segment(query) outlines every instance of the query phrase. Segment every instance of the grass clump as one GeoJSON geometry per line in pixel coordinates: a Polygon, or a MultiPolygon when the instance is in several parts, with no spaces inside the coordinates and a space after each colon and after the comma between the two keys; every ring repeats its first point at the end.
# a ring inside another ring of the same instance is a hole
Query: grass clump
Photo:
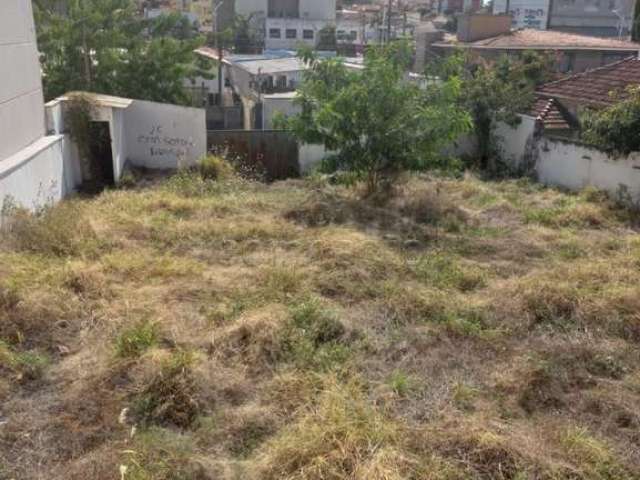
{"type": "Polygon", "coordinates": [[[49,364],[49,360],[46,356],[34,351],[20,352],[16,351],[8,344],[0,340],[0,371],[4,370],[12,373],[19,382],[34,380],[40,378],[49,364]]]}
{"type": "Polygon", "coordinates": [[[415,380],[412,376],[400,370],[393,371],[388,380],[388,383],[392,391],[397,395],[401,397],[405,397],[409,395],[416,387],[415,380]]]}
{"type": "Polygon", "coordinates": [[[291,320],[282,332],[281,347],[283,355],[285,361],[291,362],[301,368],[319,370],[328,370],[345,362],[351,352],[345,338],[346,328],[337,317],[335,313],[323,306],[319,300],[312,298],[294,305],[291,309],[291,320]]]}
{"type": "Polygon", "coordinates": [[[64,201],[55,207],[46,207],[35,213],[13,206],[4,205],[3,210],[4,223],[2,228],[3,240],[9,247],[19,251],[27,252],[58,257],[65,257],[96,253],[101,246],[98,238],[83,210],[80,201],[64,201]]]}
{"type": "Polygon", "coordinates": [[[636,478],[629,472],[618,462],[608,446],[604,443],[590,434],[586,428],[576,427],[571,427],[561,436],[561,443],[567,453],[574,461],[583,478],[602,480],[616,480],[624,478],[636,478]]]}
{"type": "Polygon", "coordinates": [[[465,292],[484,287],[486,284],[486,274],[478,268],[467,266],[463,266],[458,260],[444,252],[435,251],[422,255],[417,261],[413,267],[414,274],[421,281],[436,288],[447,289],[453,288],[465,292]]]}
{"type": "Polygon", "coordinates": [[[198,389],[191,368],[194,361],[193,355],[188,352],[180,351],[174,353],[162,362],[160,369],[135,397],[132,407],[132,413],[137,422],[147,427],[152,425],[173,426],[184,429],[189,428],[197,418],[200,412],[200,403],[198,399],[198,389]]]}
{"type": "Polygon", "coordinates": [[[334,383],[321,394],[317,405],[306,409],[295,423],[285,429],[259,449],[252,478],[267,480],[287,478],[291,480],[332,479],[347,479],[375,480],[411,478],[412,464],[399,449],[401,438],[400,428],[367,402],[364,392],[355,384],[341,385],[334,383]]]}
{"type": "Polygon", "coordinates": [[[157,324],[146,320],[127,328],[118,335],[115,342],[115,349],[117,357],[126,358],[138,357],[146,351],[157,344],[159,332],[157,324]]]}

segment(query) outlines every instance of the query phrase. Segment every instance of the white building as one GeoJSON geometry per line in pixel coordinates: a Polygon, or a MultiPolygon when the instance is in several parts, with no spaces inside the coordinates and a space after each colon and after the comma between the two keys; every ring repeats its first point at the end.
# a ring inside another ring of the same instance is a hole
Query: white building
{"type": "Polygon", "coordinates": [[[63,137],[59,135],[46,135],[42,85],[31,2],[23,0],[3,0],[0,6],[0,57],[4,74],[0,78],[0,207],[10,198],[16,203],[28,208],[36,208],[62,198],[73,185],[72,179],[64,175],[63,154],[63,137]]]}
{"type": "Polygon", "coordinates": [[[264,25],[262,31],[265,37],[265,49],[295,49],[301,44],[311,46],[317,45],[320,31],[327,26],[335,26],[336,18],[336,0],[235,0],[235,14],[246,17],[250,17],[255,21],[264,25]]]}
{"type": "Polygon", "coordinates": [[[549,0],[494,0],[493,9],[493,14],[504,13],[511,13],[513,18],[512,23],[513,28],[533,28],[543,30],[547,29],[549,14],[549,0]]]}
{"type": "Polygon", "coordinates": [[[91,94],[85,94],[91,101],[92,110],[90,126],[92,132],[91,157],[81,162],[76,144],[72,140],[65,119],[69,97],[62,97],[44,105],[43,93],[31,2],[27,0],[1,0],[0,5],[0,55],[3,71],[11,73],[0,76],[0,213],[8,202],[34,210],[56,202],[75,191],[84,182],[97,179],[87,177],[87,163],[100,169],[106,183],[117,183],[126,165],[154,168],[172,168],[192,164],[206,152],[205,111],[199,109],[91,94]]]}

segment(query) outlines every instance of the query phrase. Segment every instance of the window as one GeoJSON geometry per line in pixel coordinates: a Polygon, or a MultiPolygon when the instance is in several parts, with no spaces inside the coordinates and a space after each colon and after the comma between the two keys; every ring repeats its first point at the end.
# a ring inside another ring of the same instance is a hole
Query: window
{"type": "Polygon", "coordinates": [[[273,28],[269,29],[269,38],[274,39],[280,39],[281,37],[281,30],[276,28],[273,28]]]}
{"type": "Polygon", "coordinates": [[[215,97],[213,93],[208,93],[208,102],[209,106],[214,106],[215,104],[215,97]]]}
{"type": "Polygon", "coordinates": [[[286,32],[286,38],[289,39],[296,39],[297,37],[297,30],[295,29],[287,29],[286,32]]]}
{"type": "Polygon", "coordinates": [[[353,30],[351,32],[350,30],[349,38],[352,42],[353,41],[357,40],[357,31],[353,30]]]}
{"type": "Polygon", "coordinates": [[[287,77],[283,75],[284,76],[279,76],[277,77],[276,84],[277,88],[282,89],[286,88],[287,84],[287,77]]]}
{"type": "Polygon", "coordinates": [[[306,29],[304,30],[303,31],[303,38],[306,40],[313,40],[314,38],[314,32],[315,31],[306,29]]]}

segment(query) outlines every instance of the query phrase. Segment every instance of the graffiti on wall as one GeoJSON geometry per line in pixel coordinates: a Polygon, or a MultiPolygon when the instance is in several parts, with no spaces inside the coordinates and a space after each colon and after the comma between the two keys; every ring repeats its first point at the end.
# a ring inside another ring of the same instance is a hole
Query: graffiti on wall
{"type": "Polygon", "coordinates": [[[137,143],[147,146],[151,157],[175,157],[180,158],[186,156],[190,148],[194,147],[195,143],[192,139],[164,134],[162,125],[155,124],[149,129],[148,134],[140,134],[137,138],[137,143]]]}

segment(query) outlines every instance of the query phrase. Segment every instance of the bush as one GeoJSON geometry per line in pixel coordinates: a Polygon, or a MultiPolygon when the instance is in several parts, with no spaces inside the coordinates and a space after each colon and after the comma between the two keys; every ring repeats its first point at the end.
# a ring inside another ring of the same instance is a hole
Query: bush
{"type": "Polygon", "coordinates": [[[223,180],[232,176],[234,172],[233,168],[225,159],[220,156],[214,155],[208,155],[201,159],[198,164],[198,169],[203,179],[208,180],[223,180]]]}
{"type": "Polygon", "coordinates": [[[66,201],[54,206],[45,208],[36,213],[31,213],[26,210],[13,205],[3,207],[4,227],[4,240],[11,247],[17,250],[62,257],[79,255],[83,253],[94,253],[98,247],[98,238],[81,208],[80,204],[74,201],[66,201]]]}

